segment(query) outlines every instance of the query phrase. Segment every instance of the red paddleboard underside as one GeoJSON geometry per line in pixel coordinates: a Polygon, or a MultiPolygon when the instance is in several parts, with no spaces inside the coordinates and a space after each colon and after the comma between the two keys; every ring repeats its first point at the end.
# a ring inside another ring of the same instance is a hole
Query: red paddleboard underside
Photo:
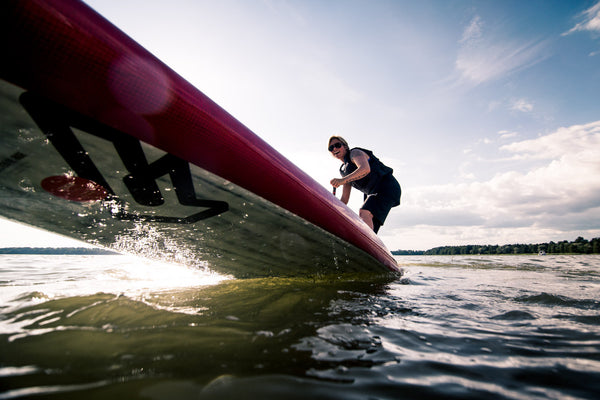
{"type": "Polygon", "coordinates": [[[347,207],[234,118],[83,3],[76,1],[4,1],[0,4],[3,60],[0,66],[0,212],[2,216],[97,245],[122,251],[198,264],[237,277],[320,275],[353,272],[399,272],[398,265],[378,237],[347,207]]]}

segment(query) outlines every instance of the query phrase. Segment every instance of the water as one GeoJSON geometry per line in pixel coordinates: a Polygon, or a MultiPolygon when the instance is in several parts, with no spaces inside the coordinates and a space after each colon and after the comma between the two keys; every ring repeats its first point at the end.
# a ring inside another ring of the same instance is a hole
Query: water
{"type": "Polygon", "coordinates": [[[600,397],[600,256],[444,256],[398,257],[407,270],[404,278],[389,279],[354,276],[328,280],[292,279],[229,280],[187,267],[152,263],[126,256],[61,256],[1,255],[0,262],[0,399],[22,398],[51,399],[415,399],[595,399],[600,397]]]}

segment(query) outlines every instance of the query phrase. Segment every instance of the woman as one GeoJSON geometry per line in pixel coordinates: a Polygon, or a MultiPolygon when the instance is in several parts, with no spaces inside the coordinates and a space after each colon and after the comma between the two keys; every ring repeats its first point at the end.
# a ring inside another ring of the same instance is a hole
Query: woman
{"type": "Polygon", "coordinates": [[[348,204],[352,186],[364,193],[365,200],[359,211],[359,216],[376,233],[384,223],[390,209],[400,204],[401,189],[399,184],[392,174],[393,170],[385,165],[369,150],[358,148],[350,149],[346,140],[339,136],[332,136],[329,140],[328,150],[336,158],[343,162],[340,171],[342,178],[335,178],[330,181],[331,185],[335,188],[343,186],[341,201],[348,204]]]}

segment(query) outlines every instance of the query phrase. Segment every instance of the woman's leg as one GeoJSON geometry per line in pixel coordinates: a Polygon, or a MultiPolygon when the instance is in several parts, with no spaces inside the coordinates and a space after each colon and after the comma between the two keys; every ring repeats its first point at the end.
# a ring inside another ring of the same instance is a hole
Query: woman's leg
{"type": "Polygon", "coordinates": [[[359,211],[359,215],[362,220],[372,229],[374,229],[373,218],[373,214],[368,210],[361,208],[359,211]]]}

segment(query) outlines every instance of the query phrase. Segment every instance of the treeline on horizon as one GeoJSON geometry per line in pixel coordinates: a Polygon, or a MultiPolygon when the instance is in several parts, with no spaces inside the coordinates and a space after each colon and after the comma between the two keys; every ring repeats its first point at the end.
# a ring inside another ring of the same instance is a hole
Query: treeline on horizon
{"type": "Polygon", "coordinates": [[[425,251],[405,250],[400,250],[392,251],[392,255],[489,255],[512,254],[530,254],[543,252],[547,254],[600,254],[600,238],[595,238],[588,241],[582,237],[578,237],[575,241],[565,241],[533,244],[486,245],[440,246],[425,251]]]}
{"type": "Polygon", "coordinates": [[[120,254],[106,249],[98,248],[76,247],[58,247],[60,248],[46,247],[37,248],[31,247],[10,247],[8,248],[0,248],[0,254],[32,254],[55,255],[114,255],[120,254]]]}

